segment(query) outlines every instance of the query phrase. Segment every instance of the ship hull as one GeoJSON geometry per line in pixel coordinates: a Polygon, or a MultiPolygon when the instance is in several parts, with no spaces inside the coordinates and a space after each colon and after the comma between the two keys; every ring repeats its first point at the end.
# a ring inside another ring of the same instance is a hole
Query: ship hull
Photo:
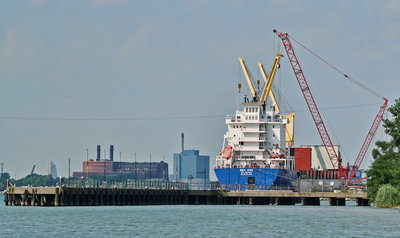
{"type": "Polygon", "coordinates": [[[223,188],[230,190],[296,190],[297,186],[297,178],[298,178],[296,170],[284,169],[258,168],[215,168],[214,170],[217,177],[223,188]]]}

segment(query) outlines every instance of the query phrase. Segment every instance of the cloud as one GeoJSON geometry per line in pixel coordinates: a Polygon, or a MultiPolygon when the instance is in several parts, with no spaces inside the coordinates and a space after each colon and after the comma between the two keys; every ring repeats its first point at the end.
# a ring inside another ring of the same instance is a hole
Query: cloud
{"type": "Polygon", "coordinates": [[[388,42],[396,42],[398,41],[398,37],[396,36],[400,35],[400,22],[389,22],[389,23],[385,25],[385,30],[383,34],[384,34],[384,40],[388,42]]]}
{"type": "Polygon", "coordinates": [[[369,1],[365,1],[365,8],[370,12],[379,14],[381,18],[396,17],[398,17],[400,10],[400,1],[396,0],[377,1],[373,0],[367,0],[369,1]]]}
{"type": "Polygon", "coordinates": [[[383,11],[382,13],[387,16],[388,15],[398,17],[398,15],[400,11],[400,1],[396,0],[390,0],[386,1],[380,2],[378,3],[381,4],[383,3],[383,11]]]}
{"type": "Polygon", "coordinates": [[[33,69],[35,62],[35,48],[31,43],[24,39],[28,39],[27,38],[22,31],[16,30],[6,30],[4,39],[0,43],[0,70],[3,75],[16,75],[22,73],[27,72],[33,69]]]}
{"type": "Polygon", "coordinates": [[[50,2],[50,0],[31,0],[32,3],[38,5],[44,5],[50,2]]]}
{"type": "Polygon", "coordinates": [[[89,5],[95,8],[100,8],[107,7],[113,5],[122,5],[126,3],[128,1],[126,0],[88,0],[86,1],[90,4],[89,5]]]}
{"type": "Polygon", "coordinates": [[[128,58],[135,57],[141,50],[145,48],[145,46],[152,37],[156,34],[158,27],[153,25],[154,26],[145,26],[138,29],[133,35],[129,36],[123,45],[122,45],[118,55],[119,60],[124,61],[128,58]]]}

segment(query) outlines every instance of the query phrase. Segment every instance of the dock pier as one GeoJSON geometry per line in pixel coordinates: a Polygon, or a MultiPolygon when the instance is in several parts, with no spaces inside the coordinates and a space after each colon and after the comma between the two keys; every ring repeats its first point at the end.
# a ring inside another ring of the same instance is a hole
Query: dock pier
{"type": "Polygon", "coordinates": [[[287,190],[269,190],[265,191],[261,190],[234,191],[214,190],[189,190],[167,189],[153,189],[113,188],[91,187],[86,188],[68,187],[22,187],[8,186],[4,198],[6,206],[52,206],[56,207],[61,206],[124,206],[147,205],[198,205],[205,204],[222,205],[226,204],[249,205],[293,205],[297,204],[319,206],[321,199],[328,199],[331,206],[342,206],[346,205],[346,200],[355,200],[358,206],[368,206],[368,202],[366,193],[346,193],[316,192],[304,193],[287,190]]]}
{"type": "Polygon", "coordinates": [[[265,191],[261,190],[247,190],[245,191],[231,191],[226,193],[224,198],[227,204],[237,204],[260,205],[293,205],[297,204],[319,206],[321,199],[326,199],[329,201],[329,205],[334,206],[346,206],[346,200],[355,200],[358,207],[359,206],[369,206],[366,192],[358,193],[346,193],[338,192],[340,193],[330,192],[296,192],[289,190],[269,190],[265,191]]]}

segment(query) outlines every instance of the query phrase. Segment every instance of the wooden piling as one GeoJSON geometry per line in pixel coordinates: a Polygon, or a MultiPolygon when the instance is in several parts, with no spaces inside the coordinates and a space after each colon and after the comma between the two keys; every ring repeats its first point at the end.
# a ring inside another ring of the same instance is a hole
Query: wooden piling
{"type": "Polygon", "coordinates": [[[58,186],[55,190],[54,207],[55,205],[55,207],[59,206],[59,199],[60,199],[59,194],[59,190],[58,186]]]}

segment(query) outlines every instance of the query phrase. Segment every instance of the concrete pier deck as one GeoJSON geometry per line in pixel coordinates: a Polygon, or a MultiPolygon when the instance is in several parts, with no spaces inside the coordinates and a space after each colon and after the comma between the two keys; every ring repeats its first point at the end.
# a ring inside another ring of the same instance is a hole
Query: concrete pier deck
{"type": "Polygon", "coordinates": [[[90,187],[86,188],[64,187],[16,187],[11,185],[7,187],[5,195],[5,204],[8,206],[108,206],[141,205],[178,205],[201,204],[236,204],[259,205],[293,205],[301,203],[303,205],[320,205],[320,199],[328,199],[331,206],[342,206],[346,204],[346,200],[355,200],[358,206],[368,206],[367,193],[343,193],[321,192],[302,193],[285,190],[272,190],[264,191],[258,190],[236,191],[204,190],[151,189],[113,188],[90,187]]]}
{"type": "Polygon", "coordinates": [[[259,190],[246,190],[244,191],[230,191],[226,193],[225,197],[229,199],[229,198],[233,198],[236,202],[241,204],[260,205],[276,204],[277,205],[293,205],[300,202],[304,205],[320,205],[320,200],[325,199],[329,200],[329,204],[333,206],[344,206],[347,199],[348,200],[355,200],[358,206],[368,206],[367,193],[363,193],[323,192],[296,192],[289,190],[269,190],[265,191],[259,190]]]}

